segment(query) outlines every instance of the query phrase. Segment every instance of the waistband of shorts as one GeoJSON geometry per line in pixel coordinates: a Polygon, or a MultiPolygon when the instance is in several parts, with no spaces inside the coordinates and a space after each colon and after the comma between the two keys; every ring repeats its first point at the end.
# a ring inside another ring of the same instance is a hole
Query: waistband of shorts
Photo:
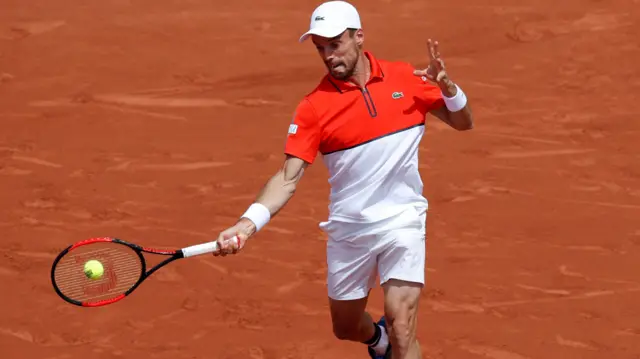
{"type": "Polygon", "coordinates": [[[346,238],[367,235],[383,234],[390,231],[406,229],[409,230],[425,230],[425,224],[427,213],[426,209],[409,206],[407,209],[395,215],[379,221],[373,222],[345,222],[337,220],[330,220],[320,223],[319,227],[327,234],[330,240],[341,240],[346,238]]]}

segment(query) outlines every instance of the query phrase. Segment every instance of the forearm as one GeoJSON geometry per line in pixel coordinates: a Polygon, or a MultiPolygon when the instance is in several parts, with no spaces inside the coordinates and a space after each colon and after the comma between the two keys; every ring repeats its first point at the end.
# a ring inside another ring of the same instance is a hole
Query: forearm
{"type": "Polygon", "coordinates": [[[465,94],[459,89],[454,82],[447,78],[443,80],[438,84],[442,93],[446,98],[445,100],[452,104],[462,103],[460,101],[464,100],[464,106],[461,108],[455,108],[452,110],[447,111],[447,122],[455,129],[462,131],[472,129],[474,125],[472,112],[470,108],[465,94]]]}
{"type": "Polygon", "coordinates": [[[293,196],[296,190],[297,185],[307,165],[302,160],[295,158],[289,158],[280,170],[267,181],[259,193],[255,201],[238,222],[246,231],[250,235],[254,234],[281,210],[293,196]]]}
{"type": "Polygon", "coordinates": [[[276,215],[286,204],[291,198],[295,192],[296,188],[296,179],[291,179],[287,180],[284,169],[277,172],[274,176],[269,179],[256,198],[256,202],[257,202],[267,207],[272,217],[276,215]]]}
{"type": "MultiPolygon", "coordinates": [[[[272,177],[268,180],[258,195],[256,199],[255,203],[262,205],[268,209],[269,213],[269,219],[273,218],[286,204],[292,197],[295,191],[295,183],[292,183],[285,180],[284,175],[284,170],[280,170],[272,177]]],[[[239,219],[238,224],[245,228],[245,230],[249,236],[253,235],[257,230],[255,223],[246,217],[244,217],[239,219]]]]}

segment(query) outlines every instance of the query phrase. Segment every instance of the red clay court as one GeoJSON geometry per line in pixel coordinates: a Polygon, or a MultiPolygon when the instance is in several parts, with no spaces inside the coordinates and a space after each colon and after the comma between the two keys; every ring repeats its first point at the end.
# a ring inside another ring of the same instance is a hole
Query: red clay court
{"type": "MultiPolygon", "coordinates": [[[[50,286],[49,271],[54,255],[71,242],[95,236],[115,236],[144,245],[175,248],[210,240],[242,214],[269,175],[281,164],[285,136],[296,103],[325,73],[312,45],[296,43],[317,1],[148,1],[3,1],[0,13],[0,111],[1,261],[0,351],[3,358],[70,359],[74,358],[259,359],[365,358],[366,350],[360,345],[336,341],[332,336],[325,289],[325,239],[316,224],[326,218],[329,185],[321,160],[311,167],[292,201],[238,257],[215,258],[208,256],[178,262],[160,270],[128,299],[112,306],[96,309],[75,308],[59,299],[50,286]]],[[[640,357],[640,155],[639,4],[637,0],[587,1],[469,1],[356,1],[365,25],[367,48],[379,57],[426,65],[426,38],[438,39],[450,74],[468,94],[476,114],[476,129],[461,134],[430,118],[421,155],[425,193],[430,202],[428,225],[428,285],[422,301],[419,334],[426,358],[513,359],[631,359],[640,357]]],[[[379,287],[369,305],[375,317],[383,313],[379,287]]]]}

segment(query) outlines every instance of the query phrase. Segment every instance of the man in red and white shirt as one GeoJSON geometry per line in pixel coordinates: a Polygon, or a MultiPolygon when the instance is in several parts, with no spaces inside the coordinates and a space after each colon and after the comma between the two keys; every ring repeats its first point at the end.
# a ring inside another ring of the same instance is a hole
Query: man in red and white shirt
{"type": "Polygon", "coordinates": [[[340,339],[366,343],[371,358],[415,359],[421,357],[420,348],[415,336],[417,306],[424,283],[426,214],[429,202],[422,195],[423,185],[418,169],[419,145],[425,129],[425,117],[430,113],[460,131],[473,128],[473,120],[464,92],[448,78],[436,42],[428,41],[429,67],[424,70],[415,70],[410,64],[379,59],[363,49],[364,35],[357,10],[345,1],[329,1],[316,8],[311,17],[310,29],[300,39],[300,43],[311,38],[328,71],[317,86],[298,103],[286,140],[284,165],[266,184],[255,201],[237,223],[220,234],[218,255],[237,253],[246,243],[247,239],[258,231],[283,208],[293,195],[306,167],[314,162],[319,153],[328,169],[331,185],[329,218],[319,225],[327,234],[328,293],[335,336],[340,339]],[[375,284],[377,274],[385,295],[385,315],[377,324],[365,310],[369,291],[375,284]],[[228,241],[235,235],[239,241],[228,241]]]}

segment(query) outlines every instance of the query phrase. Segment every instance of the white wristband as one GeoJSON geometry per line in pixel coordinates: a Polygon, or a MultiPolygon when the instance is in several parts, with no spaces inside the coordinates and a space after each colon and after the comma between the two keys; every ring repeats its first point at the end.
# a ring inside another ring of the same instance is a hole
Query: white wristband
{"type": "Polygon", "coordinates": [[[467,98],[464,92],[460,88],[456,83],[457,92],[454,97],[447,97],[443,94],[442,96],[444,100],[446,106],[449,111],[454,112],[459,111],[466,106],[467,102],[467,98]]]}
{"type": "Polygon", "coordinates": [[[250,220],[255,224],[256,228],[256,232],[266,225],[271,219],[271,215],[269,209],[265,206],[261,204],[256,202],[251,205],[241,217],[242,218],[246,218],[250,220]]]}

